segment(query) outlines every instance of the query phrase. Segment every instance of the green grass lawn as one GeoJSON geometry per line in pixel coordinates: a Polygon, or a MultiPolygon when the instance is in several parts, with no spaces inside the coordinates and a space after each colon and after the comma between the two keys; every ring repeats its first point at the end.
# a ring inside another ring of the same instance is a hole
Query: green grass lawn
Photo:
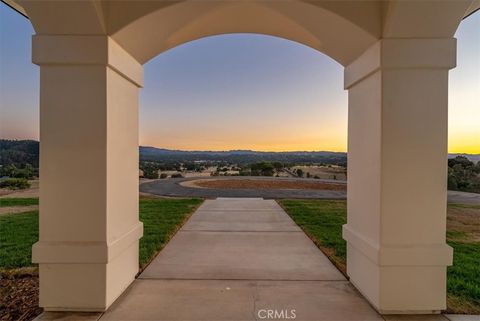
{"type": "Polygon", "coordinates": [[[449,204],[448,208],[447,219],[447,242],[454,250],[453,266],[448,267],[447,282],[447,304],[450,309],[454,311],[475,313],[480,315],[480,205],[449,204]]]}
{"type": "Polygon", "coordinates": [[[14,214],[0,216],[0,268],[16,268],[32,266],[31,259],[31,247],[38,239],[38,210],[29,212],[14,214]]]}
{"type": "MultiPolygon", "coordinates": [[[[189,216],[203,201],[199,199],[145,199],[140,199],[140,219],[144,224],[144,235],[140,242],[140,267],[143,268],[158,252],[168,241],[189,216]]],[[[31,262],[31,247],[38,239],[38,210],[16,214],[0,215],[0,269],[8,269],[34,266],[31,262]]],[[[38,204],[38,199],[8,199],[2,199],[2,204],[10,204],[4,206],[21,206],[38,204]]]]}
{"type": "MultiPolygon", "coordinates": [[[[480,313],[480,243],[478,239],[480,232],[480,206],[470,205],[448,205],[447,243],[454,248],[454,266],[448,267],[447,278],[447,301],[448,311],[454,313],[469,313],[476,314],[480,313]]],[[[346,264],[346,242],[342,239],[341,226],[346,223],[346,201],[312,200],[281,200],[280,204],[292,218],[341,271],[345,272],[346,264]]]]}

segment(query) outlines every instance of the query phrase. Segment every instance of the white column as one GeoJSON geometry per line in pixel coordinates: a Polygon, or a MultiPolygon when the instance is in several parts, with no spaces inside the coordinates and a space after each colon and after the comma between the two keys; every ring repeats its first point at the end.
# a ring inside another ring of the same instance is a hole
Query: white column
{"type": "Polygon", "coordinates": [[[143,69],[131,56],[107,36],[38,35],[33,37],[33,62],[41,66],[40,122],[40,241],[33,246],[32,261],[40,264],[40,305],[47,310],[103,311],[129,286],[138,271],[138,241],[143,232],[143,227],[138,218],[138,92],[142,85],[143,69]]]}
{"type": "Polygon", "coordinates": [[[446,243],[447,139],[448,70],[455,67],[456,39],[383,39],[376,43],[345,69],[345,87],[349,90],[348,143],[348,222],[343,229],[343,236],[347,243],[347,272],[352,282],[381,313],[435,313],[446,308],[446,267],[452,263],[452,250],[446,243]]]}

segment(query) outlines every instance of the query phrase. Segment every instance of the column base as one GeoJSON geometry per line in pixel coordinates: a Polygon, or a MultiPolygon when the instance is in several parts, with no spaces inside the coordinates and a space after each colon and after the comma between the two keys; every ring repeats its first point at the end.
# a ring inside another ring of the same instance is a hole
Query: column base
{"type": "Polygon", "coordinates": [[[70,264],[57,264],[45,263],[39,265],[40,281],[40,299],[39,306],[44,308],[47,311],[78,311],[99,312],[106,311],[110,305],[114,302],[133,281],[138,271],[138,241],[135,241],[122,253],[108,263],[80,264],[76,263],[70,264]]]}
{"type": "Polygon", "coordinates": [[[450,265],[452,252],[450,247],[446,245],[442,246],[393,248],[387,248],[380,245],[375,246],[361,241],[348,227],[344,227],[344,237],[347,241],[347,272],[351,282],[380,314],[437,314],[446,308],[446,273],[447,265],[450,265]],[[422,257],[417,257],[418,253],[414,252],[426,252],[422,257]]]}
{"type": "Polygon", "coordinates": [[[143,233],[143,224],[139,222],[120,238],[109,244],[102,242],[48,242],[40,241],[33,246],[32,261],[39,263],[40,285],[40,300],[39,305],[47,311],[80,311],[99,312],[104,311],[118,298],[134,279],[139,269],[139,240],[143,233]]]}

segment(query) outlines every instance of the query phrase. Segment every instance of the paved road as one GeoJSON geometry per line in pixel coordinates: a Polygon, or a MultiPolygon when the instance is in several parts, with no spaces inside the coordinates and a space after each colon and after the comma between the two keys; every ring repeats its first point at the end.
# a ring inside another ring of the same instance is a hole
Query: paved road
{"type": "Polygon", "coordinates": [[[471,193],[456,191],[448,191],[448,203],[464,204],[479,205],[480,205],[480,194],[475,193],[471,193]]]}
{"type": "Polygon", "coordinates": [[[207,200],[197,211],[131,286],[99,320],[119,320],[258,320],[263,318],[267,309],[288,312],[292,320],[294,310],[295,320],[338,321],[379,321],[384,320],[367,302],[291,219],[275,201],[258,199],[235,199],[207,200]]]}
{"type": "MultiPolygon", "coordinates": [[[[140,191],[157,195],[183,197],[198,197],[210,199],[214,199],[218,197],[252,197],[270,199],[296,198],[307,199],[305,198],[326,199],[346,199],[346,192],[342,191],[312,190],[274,189],[276,190],[261,189],[257,190],[251,189],[229,189],[197,188],[184,186],[180,183],[204,178],[181,178],[179,179],[167,179],[151,181],[140,185],[140,191]]],[[[480,194],[452,191],[448,191],[448,203],[473,204],[480,205],[480,194]]],[[[239,177],[232,176],[228,177],[215,177],[211,179],[244,179],[247,177],[239,177]]],[[[319,180],[311,179],[315,181],[331,182],[339,184],[347,183],[343,181],[325,180],[319,180]]],[[[271,180],[272,178],[262,177],[248,177],[248,179],[266,179],[271,180]]],[[[274,178],[280,180],[298,180],[298,178],[274,178]]],[[[308,179],[299,179],[303,181],[308,179]]]]}

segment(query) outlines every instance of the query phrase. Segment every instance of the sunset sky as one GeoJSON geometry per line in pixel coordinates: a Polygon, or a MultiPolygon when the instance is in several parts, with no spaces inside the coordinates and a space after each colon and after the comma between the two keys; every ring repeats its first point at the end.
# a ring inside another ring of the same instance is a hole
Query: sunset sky
{"type": "MultiPolygon", "coordinates": [[[[347,92],[343,90],[343,67],[328,57],[310,48],[291,41],[260,35],[237,34],[211,37],[187,43],[163,53],[145,65],[145,86],[141,93],[140,112],[140,144],[173,149],[196,150],[214,150],[245,149],[279,151],[306,150],[346,151],[347,141],[347,92]]],[[[10,139],[38,139],[39,117],[39,68],[31,63],[31,36],[34,32],[29,21],[1,3],[0,8],[0,137],[10,139]]],[[[457,68],[450,72],[449,109],[449,153],[480,153],[480,12],[463,21],[456,35],[458,41],[457,68]]]]}

